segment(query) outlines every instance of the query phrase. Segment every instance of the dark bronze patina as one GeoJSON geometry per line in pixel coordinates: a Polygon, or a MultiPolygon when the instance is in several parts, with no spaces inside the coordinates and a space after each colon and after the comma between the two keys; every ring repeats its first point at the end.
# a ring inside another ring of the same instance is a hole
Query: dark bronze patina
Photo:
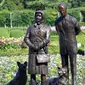
{"type": "Polygon", "coordinates": [[[44,54],[42,53],[47,54],[48,53],[48,49],[47,46],[48,48],[47,44],[48,44],[50,40],[49,41],[50,27],[48,26],[44,23],[45,21],[44,22],[45,15],[43,11],[42,10],[38,10],[36,11],[34,17],[35,15],[35,23],[30,26],[29,27],[27,30],[24,40],[25,42],[29,47],[29,58],[28,69],[28,73],[31,74],[31,81],[30,85],[37,85],[35,84],[36,80],[36,74],[41,74],[41,79],[42,85],[46,85],[43,83],[47,83],[43,81],[47,80],[46,79],[46,76],[48,72],[48,63],[38,63],[36,58],[37,54],[44,54]]]}
{"type": "Polygon", "coordinates": [[[77,49],[77,45],[76,34],[77,36],[80,32],[80,27],[76,19],[68,14],[67,13],[67,8],[65,4],[62,3],[58,5],[58,11],[59,11],[61,15],[55,22],[56,29],[59,35],[60,49],[61,58],[62,62],[62,67],[67,67],[68,70],[67,75],[69,80],[69,68],[68,61],[69,63],[68,58],[69,55],[71,69],[72,79],[72,85],[77,85],[76,80],[76,59],[77,49]]]}

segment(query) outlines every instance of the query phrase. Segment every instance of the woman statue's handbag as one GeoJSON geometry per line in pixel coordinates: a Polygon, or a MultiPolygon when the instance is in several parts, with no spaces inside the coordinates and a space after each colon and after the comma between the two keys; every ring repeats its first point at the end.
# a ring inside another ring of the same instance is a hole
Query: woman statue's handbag
{"type": "Polygon", "coordinates": [[[37,54],[37,62],[40,63],[46,63],[50,61],[50,55],[48,54],[37,54]]]}

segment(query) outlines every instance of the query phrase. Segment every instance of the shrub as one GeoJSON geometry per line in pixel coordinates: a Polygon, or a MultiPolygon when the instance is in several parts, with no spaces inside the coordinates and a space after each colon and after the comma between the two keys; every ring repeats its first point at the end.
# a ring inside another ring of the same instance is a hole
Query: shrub
{"type": "Polygon", "coordinates": [[[85,23],[85,7],[81,7],[80,10],[83,16],[83,20],[85,23]]]}
{"type": "Polygon", "coordinates": [[[85,26],[85,22],[79,22],[80,27],[81,26],[85,26]]]}
{"type": "Polygon", "coordinates": [[[84,1],[82,2],[81,3],[81,7],[85,7],[85,1],[84,1]]]}
{"type": "MultiPolygon", "coordinates": [[[[19,27],[23,26],[27,26],[33,23],[34,21],[34,10],[23,10],[19,11],[15,11],[11,12],[12,13],[11,16],[12,24],[14,28],[16,26],[17,27],[21,26],[19,27]]],[[[51,9],[46,8],[46,10],[44,10],[46,14],[46,22],[48,25],[52,25],[53,27],[54,24],[54,20],[55,22],[56,18],[58,18],[58,11],[57,13],[56,9],[53,9],[49,8],[51,9]]],[[[4,11],[0,11],[0,26],[8,26],[9,28],[10,25],[10,12],[5,10],[4,11]]],[[[83,21],[85,21],[84,17],[85,15],[85,10],[84,12],[85,8],[83,7],[81,8],[68,9],[68,13],[76,18],[77,18],[78,21],[82,20],[81,19],[80,12],[81,14],[82,15],[83,15],[82,19],[83,17],[83,21]]]]}
{"type": "Polygon", "coordinates": [[[46,22],[48,25],[52,25],[53,27],[54,24],[54,20],[55,22],[56,18],[58,18],[58,15],[56,11],[57,10],[49,9],[48,11],[48,9],[45,11],[46,15],[46,22]]]}
{"type": "Polygon", "coordinates": [[[13,19],[12,17],[13,25],[14,26],[27,26],[33,23],[34,11],[30,10],[24,10],[22,11],[14,11],[12,15],[13,19]]]}
{"type": "Polygon", "coordinates": [[[16,29],[14,30],[10,30],[10,37],[19,38],[19,37],[23,37],[25,33],[23,30],[19,30],[18,28],[18,30],[16,29]]]}
{"type": "Polygon", "coordinates": [[[73,16],[79,21],[80,21],[80,9],[79,8],[75,8],[73,9],[68,9],[68,14],[72,15],[73,16]]]}
{"type": "Polygon", "coordinates": [[[34,18],[33,14],[34,16],[34,11],[30,10],[28,10],[16,11],[10,12],[6,10],[2,11],[0,13],[0,27],[2,27],[6,26],[10,27],[10,18],[12,21],[12,25],[15,26],[27,26],[31,24],[32,22],[33,24],[33,16],[34,18]],[[11,14],[10,15],[10,13],[11,13],[11,14]]]}
{"type": "Polygon", "coordinates": [[[58,34],[57,31],[53,31],[49,34],[52,36],[56,36],[58,34]]]}
{"type": "Polygon", "coordinates": [[[10,12],[6,10],[2,10],[4,11],[0,11],[0,27],[9,26],[10,24],[10,12]]]}
{"type": "Polygon", "coordinates": [[[10,35],[7,29],[3,28],[0,28],[0,37],[10,37],[10,35]]]}

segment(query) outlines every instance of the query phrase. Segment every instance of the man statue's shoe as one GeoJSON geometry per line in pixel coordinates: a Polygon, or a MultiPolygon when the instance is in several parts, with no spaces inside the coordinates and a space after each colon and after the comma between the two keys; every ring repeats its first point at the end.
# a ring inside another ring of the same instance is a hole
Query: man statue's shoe
{"type": "Polygon", "coordinates": [[[49,82],[47,81],[41,81],[41,85],[49,85],[49,82]]]}
{"type": "Polygon", "coordinates": [[[36,81],[32,79],[30,82],[30,85],[36,85],[36,81]]]}

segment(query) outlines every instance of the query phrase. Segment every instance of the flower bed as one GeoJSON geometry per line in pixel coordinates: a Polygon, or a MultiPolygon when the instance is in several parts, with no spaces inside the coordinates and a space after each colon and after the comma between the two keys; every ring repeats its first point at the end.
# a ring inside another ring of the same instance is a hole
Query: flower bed
{"type": "Polygon", "coordinates": [[[0,49],[4,49],[15,48],[19,48],[23,40],[23,38],[0,38],[0,49]]]}
{"type": "MultiPolygon", "coordinates": [[[[16,63],[18,61],[22,62],[27,61],[28,61],[28,55],[22,55],[18,56],[13,56],[7,57],[9,56],[2,57],[1,55],[0,60],[0,85],[3,85],[10,81],[15,75],[18,67],[16,63]]],[[[57,67],[57,66],[61,66],[61,64],[60,55],[58,54],[54,54],[56,55],[51,55],[50,60],[50,62],[48,68],[49,70],[47,78],[48,76],[48,78],[57,77],[58,76],[57,67]]],[[[82,81],[85,76],[85,56],[79,56],[78,54],[77,59],[77,82],[78,84],[76,85],[82,85],[82,81]]],[[[40,76],[37,76],[37,80],[40,80],[40,76]]],[[[28,74],[28,76],[28,82],[30,79],[28,74]]],[[[30,85],[28,83],[27,81],[27,85],[30,85]]],[[[71,76],[70,77],[71,79],[71,76]]],[[[70,82],[71,84],[71,81],[70,82]]]]}

